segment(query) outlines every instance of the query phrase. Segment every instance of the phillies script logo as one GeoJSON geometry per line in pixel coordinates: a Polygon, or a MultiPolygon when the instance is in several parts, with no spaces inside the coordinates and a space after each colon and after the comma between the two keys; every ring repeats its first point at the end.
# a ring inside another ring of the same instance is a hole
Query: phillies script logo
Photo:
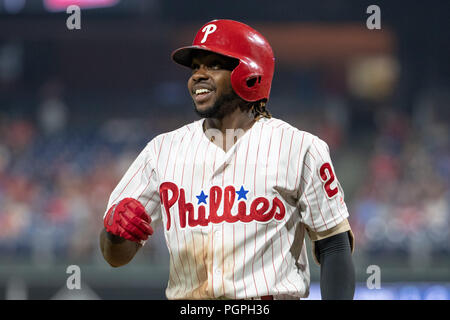
{"type": "Polygon", "coordinates": [[[165,182],[160,185],[160,198],[167,215],[167,231],[171,226],[171,222],[170,209],[177,204],[180,224],[181,228],[185,228],[187,223],[191,227],[202,226],[206,226],[210,223],[217,224],[223,222],[234,223],[238,221],[246,223],[253,221],[263,222],[267,222],[273,219],[280,221],[285,217],[285,207],[282,201],[276,197],[270,202],[266,197],[256,197],[250,204],[249,210],[247,210],[247,199],[246,195],[249,191],[245,190],[243,186],[237,192],[233,186],[228,186],[224,188],[217,186],[212,186],[209,191],[209,195],[205,194],[203,189],[198,197],[197,218],[195,218],[194,211],[194,204],[186,202],[184,189],[171,182],[165,182]],[[231,211],[237,194],[238,207],[237,212],[233,213],[231,211]],[[218,215],[218,209],[223,201],[223,215],[218,215]],[[205,214],[208,209],[208,215],[205,214]]]}

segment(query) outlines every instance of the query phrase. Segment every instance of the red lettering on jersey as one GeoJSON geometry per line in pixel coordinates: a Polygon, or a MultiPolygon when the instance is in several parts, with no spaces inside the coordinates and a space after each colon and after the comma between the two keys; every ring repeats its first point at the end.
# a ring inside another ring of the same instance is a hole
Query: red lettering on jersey
{"type": "Polygon", "coordinates": [[[238,203],[238,217],[239,221],[247,223],[252,221],[253,219],[251,215],[247,215],[246,212],[246,202],[242,201],[238,203]]]}
{"type": "Polygon", "coordinates": [[[267,215],[266,212],[269,207],[269,200],[263,197],[257,197],[251,204],[250,210],[251,214],[254,218],[256,221],[265,222],[270,221],[273,217],[273,212],[270,210],[267,215]],[[260,208],[257,207],[261,204],[263,205],[259,207],[260,208]]]}
{"type": "Polygon", "coordinates": [[[275,213],[277,208],[281,210],[280,211],[274,214],[275,219],[278,220],[282,220],[285,216],[285,207],[282,201],[275,197],[273,200],[273,204],[272,209],[275,213]]]}
{"type": "MultiPolygon", "coordinates": [[[[198,225],[202,226],[206,226],[209,224],[209,220],[206,217],[206,209],[203,205],[198,208],[198,225]]],[[[190,224],[190,226],[191,226],[193,227],[194,226],[190,224]]]]}
{"type": "Polygon", "coordinates": [[[247,214],[247,203],[243,200],[238,203],[238,211],[234,216],[231,211],[235,201],[236,193],[234,186],[228,186],[223,189],[217,185],[210,188],[209,197],[209,214],[206,218],[206,211],[207,209],[205,205],[199,205],[197,209],[198,213],[197,219],[195,219],[195,208],[192,203],[186,202],[185,191],[183,188],[178,189],[177,185],[171,182],[165,182],[160,185],[160,199],[167,215],[167,222],[166,227],[168,231],[171,226],[171,219],[170,210],[178,200],[178,214],[180,227],[185,228],[187,224],[191,227],[202,226],[206,226],[210,223],[218,224],[223,222],[234,223],[239,221],[245,223],[256,221],[265,223],[273,219],[280,221],[285,217],[285,207],[282,201],[276,197],[272,199],[272,207],[268,198],[262,197],[258,197],[251,201],[250,206],[249,214],[247,214]],[[218,215],[218,213],[223,198],[223,215],[218,215]]]}
{"type": "Polygon", "coordinates": [[[223,221],[223,216],[219,216],[217,215],[217,211],[219,208],[222,198],[222,190],[221,188],[217,186],[213,186],[210,190],[210,204],[209,221],[213,223],[219,223],[223,221]]]}
{"type": "Polygon", "coordinates": [[[174,205],[178,198],[179,193],[178,188],[174,183],[169,182],[165,182],[160,185],[160,198],[161,202],[164,206],[167,216],[167,222],[166,226],[167,230],[169,230],[171,225],[170,210],[170,208],[174,205]],[[172,197],[169,199],[168,191],[170,190],[172,193],[172,197]]]}
{"type": "Polygon", "coordinates": [[[224,215],[224,220],[229,223],[233,223],[239,221],[238,216],[233,216],[231,213],[231,209],[233,206],[235,200],[236,192],[234,187],[232,186],[227,186],[224,191],[224,212],[223,217],[224,215]]]}
{"type": "Polygon", "coordinates": [[[186,203],[185,198],[185,190],[181,188],[178,203],[179,213],[180,225],[181,229],[186,227],[186,214],[188,214],[189,218],[188,217],[189,224],[190,226],[194,226],[199,222],[194,219],[194,208],[192,203],[186,203]]]}
{"type": "Polygon", "coordinates": [[[336,187],[332,189],[331,190],[331,185],[335,180],[335,176],[331,167],[330,163],[325,163],[320,167],[319,171],[319,175],[321,180],[322,180],[324,189],[327,195],[330,199],[334,197],[338,192],[338,188],[336,187]]]}

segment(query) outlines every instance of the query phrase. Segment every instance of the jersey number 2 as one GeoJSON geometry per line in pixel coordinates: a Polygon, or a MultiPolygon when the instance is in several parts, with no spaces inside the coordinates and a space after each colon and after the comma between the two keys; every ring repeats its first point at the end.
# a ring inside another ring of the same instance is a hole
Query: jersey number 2
{"type": "Polygon", "coordinates": [[[321,181],[322,180],[325,192],[330,199],[334,197],[338,192],[338,188],[336,187],[332,189],[331,185],[335,180],[335,176],[331,167],[330,163],[324,163],[320,168],[319,173],[321,181]]]}

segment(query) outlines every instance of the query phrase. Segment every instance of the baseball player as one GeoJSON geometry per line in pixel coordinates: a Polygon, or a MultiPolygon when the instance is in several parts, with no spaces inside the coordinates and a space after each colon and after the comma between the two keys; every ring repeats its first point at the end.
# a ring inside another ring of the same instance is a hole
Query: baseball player
{"type": "Polygon", "coordinates": [[[353,299],[355,280],[352,258],[353,235],[347,219],[349,215],[344,200],[344,195],[333,168],[327,144],[316,136],[300,130],[281,120],[273,117],[266,108],[274,71],[274,55],[269,43],[260,33],[245,24],[230,20],[214,20],[202,26],[196,35],[192,45],[178,49],[171,55],[174,61],[193,70],[187,84],[196,112],[202,118],[173,131],[159,135],[149,142],[132,164],[111,194],[104,217],[104,228],[100,237],[101,250],[107,262],[114,267],[127,264],[153,233],[153,228],[158,224],[162,224],[170,259],[170,273],[166,293],[167,299],[298,299],[309,295],[310,275],[305,242],[307,234],[312,241],[314,261],[321,267],[320,287],[323,299],[353,299]]]}

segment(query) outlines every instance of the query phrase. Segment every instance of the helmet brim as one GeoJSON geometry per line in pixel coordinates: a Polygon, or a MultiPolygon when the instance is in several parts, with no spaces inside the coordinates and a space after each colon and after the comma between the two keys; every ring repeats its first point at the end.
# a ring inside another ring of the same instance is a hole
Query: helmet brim
{"type": "Polygon", "coordinates": [[[179,48],[172,52],[171,57],[173,61],[179,64],[190,68],[192,64],[192,60],[195,53],[200,51],[203,52],[208,52],[218,54],[228,58],[239,60],[239,59],[233,56],[226,53],[216,51],[205,47],[194,45],[192,46],[188,46],[179,48]]]}

